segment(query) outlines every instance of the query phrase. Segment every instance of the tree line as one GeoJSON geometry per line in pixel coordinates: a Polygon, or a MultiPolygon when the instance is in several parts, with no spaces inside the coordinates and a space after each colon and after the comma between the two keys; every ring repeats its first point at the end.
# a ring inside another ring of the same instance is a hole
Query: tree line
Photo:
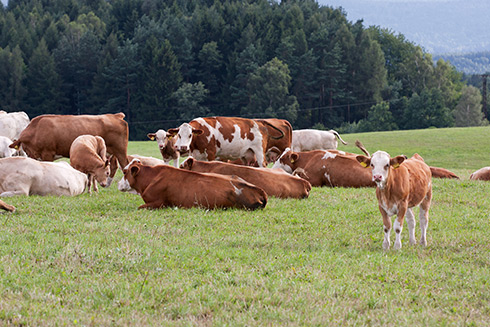
{"type": "Polygon", "coordinates": [[[399,34],[377,27],[364,27],[362,21],[349,22],[343,9],[319,5],[315,0],[292,0],[279,2],[266,0],[172,0],[10,0],[8,6],[0,8],[0,108],[7,111],[26,111],[31,118],[41,114],[92,114],[124,112],[130,124],[130,139],[143,139],[148,132],[177,126],[196,117],[213,115],[236,116],[253,118],[274,117],[288,119],[295,128],[336,128],[344,132],[477,125],[486,123],[481,110],[481,96],[477,89],[463,82],[461,74],[449,63],[441,59],[434,63],[431,55],[399,34]]]}

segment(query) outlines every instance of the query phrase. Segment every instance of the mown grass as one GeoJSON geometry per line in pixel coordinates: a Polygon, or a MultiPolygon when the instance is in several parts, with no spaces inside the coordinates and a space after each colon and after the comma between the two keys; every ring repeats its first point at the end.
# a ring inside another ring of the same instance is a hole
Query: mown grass
{"type": "MultiPolygon", "coordinates": [[[[430,215],[427,248],[409,246],[407,231],[403,235],[403,248],[399,251],[382,251],[382,224],[373,189],[344,189],[314,188],[306,200],[282,200],[271,198],[266,208],[260,211],[181,209],[170,208],[156,211],[135,210],[143,202],[139,196],[118,192],[114,185],[92,196],[86,194],[76,197],[15,197],[6,200],[17,207],[17,213],[0,215],[0,325],[167,326],[218,326],[379,325],[406,326],[410,325],[473,326],[487,325],[490,314],[490,219],[489,183],[468,181],[469,172],[490,164],[489,128],[467,128],[342,135],[352,145],[357,138],[372,152],[381,148],[393,155],[420,153],[430,165],[448,168],[459,174],[463,180],[434,180],[434,197],[430,215]]],[[[158,156],[157,144],[150,142],[131,142],[128,153],[158,156]]],[[[360,152],[350,145],[339,147],[345,151],[360,152]]]]}

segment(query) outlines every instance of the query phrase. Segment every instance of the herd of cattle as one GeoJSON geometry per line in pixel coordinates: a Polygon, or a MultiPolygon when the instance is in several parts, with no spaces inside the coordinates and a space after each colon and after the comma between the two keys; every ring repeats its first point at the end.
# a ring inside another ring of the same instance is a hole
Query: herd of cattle
{"type": "MultiPolygon", "coordinates": [[[[443,168],[428,166],[418,154],[410,158],[399,156],[392,158],[386,152],[378,151],[371,156],[361,143],[357,144],[365,155],[358,155],[337,150],[338,140],[346,144],[336,131],[293,130],[289,122],[281,119],[249,119],[233,117],[215,117],[197,118],[176,128],[149,133],[148,138],[156,140],[163,159],[127,154],[128,138],[128,126],[122,113],[98,115],[42,115],[30,120],[24,112],[0,113],[0,196],[27,195],[63,195],[72,196],[97,190],[97,183],[104,187],[109,187],[118,168],[122,169],[124,175],[118,184],[118,190],[138,193],[145,203],[138,208],[185,207],[221,208],[232,207],[252,210],[266,207],[268,196],[283,198],[308,198],[312,186],[347,187],[375,187],[384,226],[385,237],[383,247],[390,247],[391,216],[397,215],[394,224],[396,235],[395,248],[401,248],[401,234],[404,218],[408,221],[410,243],[415,243],[415,220],[412,208],[420,205],[421,244],[426,245],[426,233],[432,192],[431,178],[458,178],[455,174],[443,168]],[[70,158],[70,163],[52,161],[62,157],[70,158]],[[179,165],[180,156],[189,156],[179,165]],[[272,169],[265,166],[273,162],[272,169]]],[[[490,180],[490,167],[485,167],[471,175],[471,179],[490,180]]],[[[0,200],[0,208],[12,212],[15,208],[0,200]]]]}

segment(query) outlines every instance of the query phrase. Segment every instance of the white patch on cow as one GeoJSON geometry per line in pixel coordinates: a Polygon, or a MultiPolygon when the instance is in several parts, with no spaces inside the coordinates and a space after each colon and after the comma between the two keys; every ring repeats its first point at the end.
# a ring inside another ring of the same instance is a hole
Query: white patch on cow
{"type": "Polygon", "coordinates": [[[395,203],[392,207],[388,207],[388,206],[384,201],[380,203],[381,206],[389,217],[393,217],[392,216],[397,214],[398,213],[398,209],[396,204],[395,203]]]}
{"type": "Polygon", "coordinates": [[[322,156],[322,160],[330,159],[334,159],[337,155],[337,154],[329,152],[330,151],[325,151],[325,153],[323,157],[322,156]]]}
{"type": "Polygon", "coordinates": [[[338,150],[339,154],[344,155],[347,153],[343,151],[339,151],[338,150]]]}
{"type": "Polygon", "coordinates": [[[235,191],[235,194],[238,196],[242,194],[243,188],[237,188],[230,180],[230,183],[233,187],[235,191]]]}
{"type": "Polygon", "coordinates": [[[129,183],[125,177],[123,177],[118,183],[118,190],[123,192],[127,192],[131,190],[132,189],[129,183]]]}
{"type": "Polygon", "coordinates": [[[324,175],[327,179],[329,183],[330,186],[333,186],[331,182],[330,177],[327,173],[324,173],[324,175]]]}
{"type": "Polygon", "coordinates": [[[385,226],[384,233],[385,231],[383,245],[383,249],[388,250],[390,246],[390,235],[391,229],[386,229],[386,227],[385,226]]]}
{"type": "Polygon", "coordinates": [[[411,208],[408,208],[405,216],[406,218],[408,228],[409,232],[409,240],[410,244],[414,245],[416,243],[415,236],[415,224],[416,226],[415,218],[413,212],[411,208]]]}
{"type": "Polygon", "coordinates": [[[428,217],[427,219],[428,214],[421,206],[420,208],[419,216],[420,218],[420,225],[421,233],[420,244],[424,246],[427,246],[426,235],[428,224],[428,217]]]}
{"type": "Polygon", "coordinates": [[[274,169],[281,169],[287,172],[287,173],[292,174],[293,172],[292,168],[288,165],[285,165],[281,163],[281,160],[284,156],[287,153],[292,150],[290,148],[286,148],[283,152],[275,162],[272,167],[274,169]]]}
{"type": "Polygon", "coordinates": [[[390,164],[390,155],[383,151],[377,151],[372,155],[371,159],[372,175],[373,180],[377,185],[380,189],[384,189],[388,177],[390,164]]]}
{"type": "Polygon", "coordinates": [[[398,219],[395,219],[394,226],[396,239],[395,240],[395,244],[394,246],[395,250],[401,249],[402,245],[401,240],[401,236],[403,228],[399,222],[398,219]]]}

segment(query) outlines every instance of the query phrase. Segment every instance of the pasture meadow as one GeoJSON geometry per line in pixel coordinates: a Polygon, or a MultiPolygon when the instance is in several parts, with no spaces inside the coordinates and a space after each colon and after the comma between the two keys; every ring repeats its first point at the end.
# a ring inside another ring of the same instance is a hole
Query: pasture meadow
{"type": "MultiPolygon", "coordinates": [[[[409,245],[406,224],[403,233],[401,251],[382,251],[383,232],[374,189],[313,188],[309,198],[302,200],[283,200],[270,198],[267,207],[261,211],[184,209],[136,210],[143,202],[139,196],[118,192],[116,185],[100,190],[100,194],[72,197],[13,197],[5,201],[18,207],[16,213],[0,213],[0,325],[29,326],[343,326],[480,326],[489,324],[490,310],[490,183],[468,181],[469,173],[490,163],[490,127],[385,132],[341,135],[350,145],[338,147],[346,151],[360,153],[353,145],[358,138],[371,153],[379,149],[388,151],[391,155],[420,153],[429,165],[447,168],[461,176],[461,180],[434,180],[427,248],[409,245]]],[[[155,142],[130,142],[128,154],[160,156],[155,142]]],[[[421,236],[417,225],[416,238],[421,236]]]]}

